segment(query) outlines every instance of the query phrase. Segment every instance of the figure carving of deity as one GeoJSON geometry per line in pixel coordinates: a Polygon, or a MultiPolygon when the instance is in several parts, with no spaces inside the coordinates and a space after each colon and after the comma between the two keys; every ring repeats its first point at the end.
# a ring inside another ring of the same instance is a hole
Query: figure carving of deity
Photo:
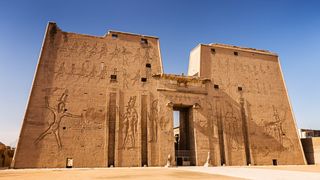
{"type": "Polygon", "coordinates": [[[152,142],[156,142],[157,141],[158,127],[159,116],[158,113],[158,100],[154,100],[151,105],[151,107],[149,117],[150,126],[149,128],[150,140],[148,141],[152,142]]]}
{"type": "Polygon", "coordinates": [[[123,123],[122,132],[124,136],[122,148],[124,148],[131,149],[135,147],[135,137],[137,133],[138,114],[135,106],[136,102],[136,96],[131,96],[126,107],[126,110],[123,116],[123,123]]]}

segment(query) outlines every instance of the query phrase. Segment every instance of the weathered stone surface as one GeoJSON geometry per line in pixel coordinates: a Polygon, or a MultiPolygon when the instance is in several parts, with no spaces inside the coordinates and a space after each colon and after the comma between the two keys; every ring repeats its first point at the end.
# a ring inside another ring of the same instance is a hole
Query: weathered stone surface
{"type": "Polygon", "coordinates": [[[11,164],[15,149],[10,147],[11,146],[6,146],[6,145],[0,142],[0,167],[2,167],[9,168],[11,164]]]}
{"type": "Polygon", "coordinates": [[[277,55],[266,51],[215,44],[197,46],[190,54],[189,76],[163,74],[163,70],[158,38],[154,37],[112,31],[101,37],[62,32],[55,23],[49,23],[45,37],[28,104],[14,160],[14,168],[55,167],[65,167],[68,158],[73,160],[73,167],[142,166],[163,166],[167,164],[168,155],[172,156],[172,161],[176,161],[175,140],[173,130],[173,110],[181,111],[180,124],[180,145],[187,155],[191,165],[203,166],[209,157],[212,165],[265,165],[272,164],[276,159],[278,164],[305,164],[304,158],[291,109],[277,55]]]}
{"type": "Polygon", "coordinates": [[[320,137],[314,137],[310,138],[305,138],[301,139],[302,144],[306,159],[308,164],[315,164],[319,165],[320,163],[320,137]]]}

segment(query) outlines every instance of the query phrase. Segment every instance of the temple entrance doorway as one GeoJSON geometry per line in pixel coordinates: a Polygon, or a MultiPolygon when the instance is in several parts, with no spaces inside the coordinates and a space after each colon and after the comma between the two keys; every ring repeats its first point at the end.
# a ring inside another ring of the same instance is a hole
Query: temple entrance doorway
{"type": "Polygon", "coordinates": [[[175,161],[177,166],[192,166],[196,165],[194,136],[193,129],[193,115],[192,106],[184,106],[180,105],[178,106],[174,106],[173,109],[174,128],[175,146],[174,144],[175,150],[175,161]]]}

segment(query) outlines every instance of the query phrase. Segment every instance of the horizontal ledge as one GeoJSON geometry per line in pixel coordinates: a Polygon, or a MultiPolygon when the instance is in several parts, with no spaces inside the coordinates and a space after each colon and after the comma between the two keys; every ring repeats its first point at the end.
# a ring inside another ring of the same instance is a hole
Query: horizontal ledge
{"type": "Polygon", "coordinates": [[[177,89],[161,88],[157,88],[157,91],[161,91],[174,92],[184,93],[197,94],[201,94],[206,95],[208,94],[207,91],[201,91],[187,90],[177,89]]]}

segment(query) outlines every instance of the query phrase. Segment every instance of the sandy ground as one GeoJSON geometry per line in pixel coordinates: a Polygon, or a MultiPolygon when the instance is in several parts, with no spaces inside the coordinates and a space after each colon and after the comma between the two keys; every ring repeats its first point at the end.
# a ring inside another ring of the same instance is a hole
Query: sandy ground
{"type": "Polygon", "coordinates": [[[43,179],[47,180],[56,179],[79,180],[86,179],[99,179],[122,180],[175,180],[196,179],[203,180],[220,179],[224,180],[239,179],[255,179],[264,180],[275,179],[290,180],[297,179],[320,180],[320,165],[292,165],[290,166],[235,166],[213,167],[207,168],[198,166],[165,168],[161,167],[135,168],[91,168],[57,169],[0,169],[0,180],[5,179],[15,179],[32,180],[43,179]]]}
{"type": "Polygon", "coordinates": [[[320,165],[304,165],[306,166],[298,165],[289,165],[283,166],[279,165],[281,166],[250,166],[250,168],[259,168],[266,169],[283,170],[294,171],[311,172],[316,172],[320,173],[320,165]]]}
{"type": "Polygon", "coordinates": [[[239,179],[241,178],[230,177],[221,175],[207,174],[207,173],[183,171],[176,168],[96,168],[90,169],[85,168],[83,169],[22,169],[16,170],[12,169],[4,170],[0,170],[0,179],[7,179],[9,180],[14,179],[33,180],[42,179],[46,180],[57,179],[75,180],[90,179],[98,179],[121,180],[176,180],[193,179],[210,180],[215,179],[228,180],[239,179]]]}
{"type": "Polygon", "coordinates": [[[177,169],[184,170],[194,172],[200,172],[209,174],[220,175],[225,175],[233,177],[248,179],[268,180],[272,179],[291,180],[299,180],[303,179],[312,180],[320,180],[319,166],[257,166],[232,166],[212,167],[206,168],[202,167],[198,167],[192,166],[194,167],[182,167],[177,169]]]}

